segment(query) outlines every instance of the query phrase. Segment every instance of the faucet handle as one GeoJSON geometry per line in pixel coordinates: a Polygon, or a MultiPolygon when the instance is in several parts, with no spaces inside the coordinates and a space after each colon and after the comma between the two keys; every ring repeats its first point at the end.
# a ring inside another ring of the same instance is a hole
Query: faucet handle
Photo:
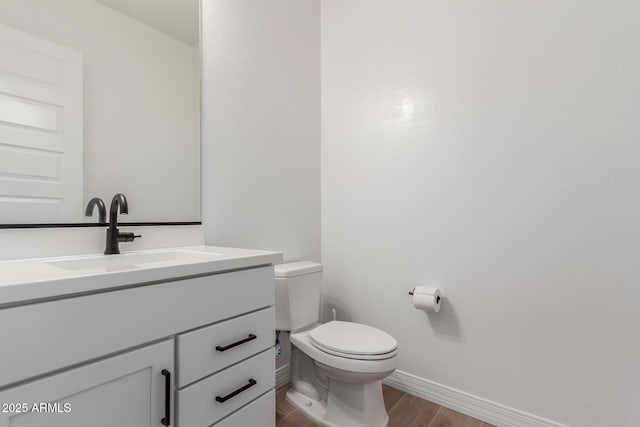
{"type": "Polygon", "coordinates": [[[133,242],[136,238],[140,238],[143,236],[139,235],[135,235],[134,233],[130,232],[125,232],[123,233],[119,233],[118,236],[118,241],[121,242],[133,242]]]}

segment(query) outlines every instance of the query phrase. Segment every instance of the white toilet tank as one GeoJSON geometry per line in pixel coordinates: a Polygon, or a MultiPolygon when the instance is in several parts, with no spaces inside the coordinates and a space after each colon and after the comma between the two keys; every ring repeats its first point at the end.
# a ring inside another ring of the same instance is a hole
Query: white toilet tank
{"type": "Polygon", "coordinates": [[[319,317],[323,264],[306,261],[301,261],[275,265],[276,293],[276,330],[295,331],[319,321],[319,317]]]}

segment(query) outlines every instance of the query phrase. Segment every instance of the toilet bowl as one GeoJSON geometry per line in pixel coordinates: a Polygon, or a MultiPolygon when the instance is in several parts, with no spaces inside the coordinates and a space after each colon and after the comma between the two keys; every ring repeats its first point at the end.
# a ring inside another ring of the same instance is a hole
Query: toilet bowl
{"type": "Polygon", "coordinates": [[[286,399],[308,417],[323,426],[332,427],[384,427],[388,425],[388,416],[384,405],[381,381],[397,368],[397,342],[391,335],[370,326],[351,322],[333,321],[323,324],[318,324],[322,265],[308,262],[276,265],[276,323],[279,330],[291,331],[290,339],[292,347],[291,360],[291,386],[286,399]]]}

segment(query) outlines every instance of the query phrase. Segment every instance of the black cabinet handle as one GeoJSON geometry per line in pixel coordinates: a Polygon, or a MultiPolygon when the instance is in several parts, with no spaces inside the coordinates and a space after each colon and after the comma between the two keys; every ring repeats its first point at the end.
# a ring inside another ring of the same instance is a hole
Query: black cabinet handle
{"type": "Polygon", "coordinates": [[[228,400],[247,390],[257,384],[257,381],[253,379],[249,379],[249,383],[245,385],[225,396],[224,397],[218,396],[214,399],[218,402],[223,403],[228,400]]]}
{"type": "Polygon", "coordinates": [[[166,426],[170,426],[171,412],[170,400],[171,392],[171,374],[168,370],[164,369],[161,372],[165,379],[165,417],[161,421],[162,425],[166,426]]]}
{"type": "Polygon", "coordinates": [[[216,346],[216,350],[222,352],[226,351],[230,349],[245,343],[256,339],[258,337],[257,336],[253,334],[248,334],[250,335],[246,338],[233,343],[225,346],[216,346]]]}

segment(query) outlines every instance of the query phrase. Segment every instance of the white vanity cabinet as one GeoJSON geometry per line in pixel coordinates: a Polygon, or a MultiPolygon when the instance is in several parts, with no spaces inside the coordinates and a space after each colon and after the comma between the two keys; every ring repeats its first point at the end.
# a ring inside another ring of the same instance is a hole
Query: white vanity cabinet
{"type": "Polygon", "coordinates": [[[273,267],[270,263],[240,269],[109,288],[93,293],[68,295],[47,299],[0,305],[0,412],[0,427],[62,426],[67,427],[159,427],[167,425],[181,427],[204,427],[219,425],[225,427],[273,427],[275,406],[275,358],[273,348],[275,328],[273,267]]]}

